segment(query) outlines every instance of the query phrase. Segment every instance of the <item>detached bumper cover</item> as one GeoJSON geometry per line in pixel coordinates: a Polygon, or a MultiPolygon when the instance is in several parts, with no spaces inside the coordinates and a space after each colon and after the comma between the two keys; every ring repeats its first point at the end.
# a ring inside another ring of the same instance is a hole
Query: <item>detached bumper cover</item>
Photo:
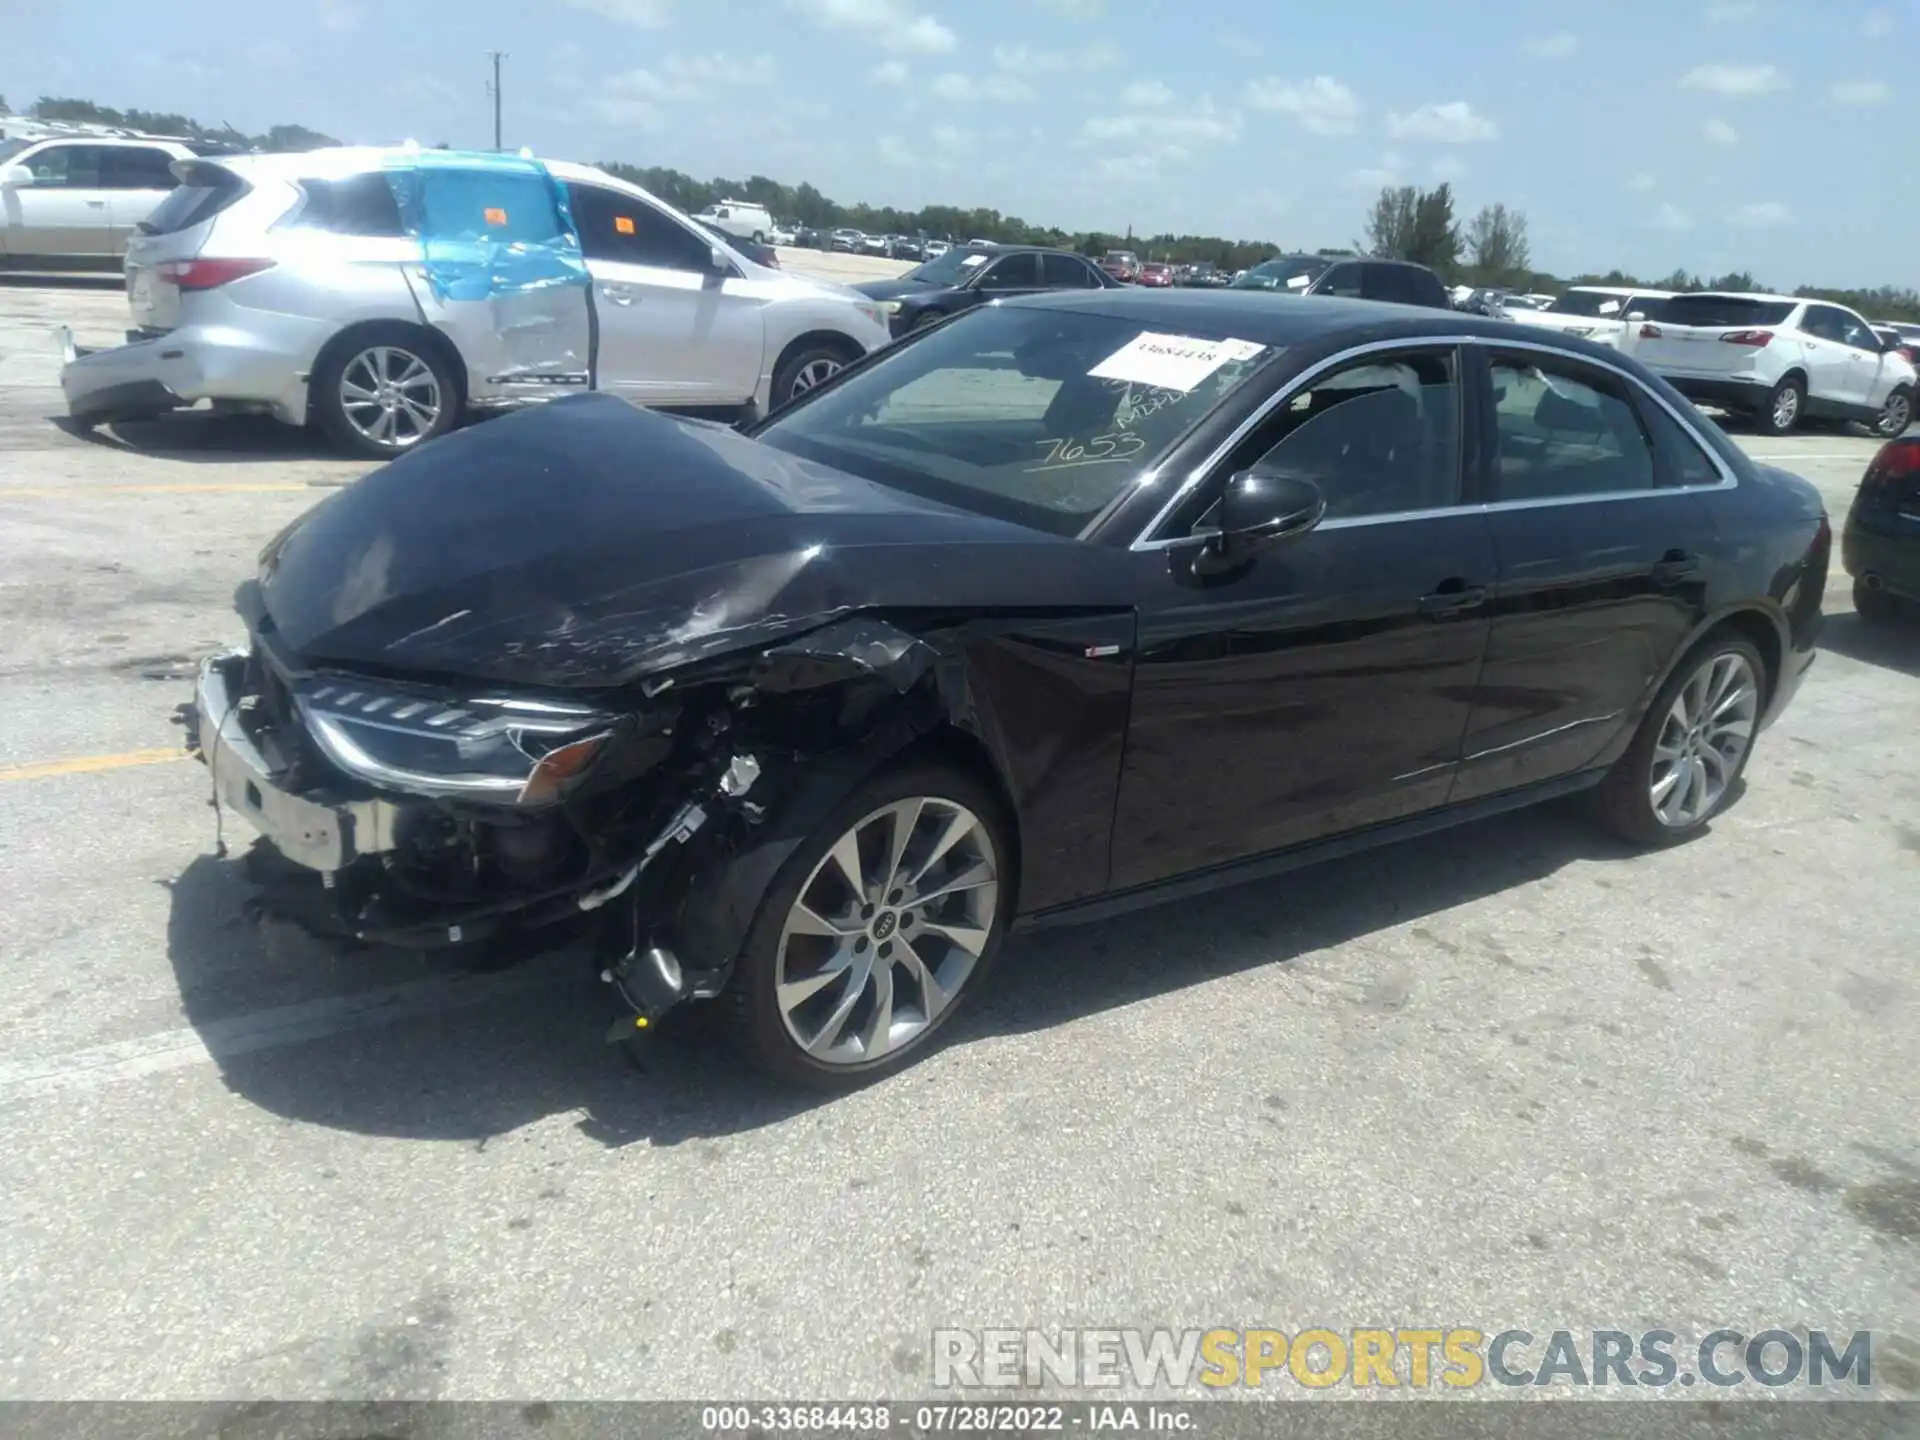
{"type": "Polygon", "coordinates": [[[61,386],[73,419],[98,420],[188,406],[202,400],[233,402],[265,408],[289,423],[305,423],[306,377],[315,354],[336,325],[252,311],[261,317],[260,325],[193,325],[108,349],[82,353],[69,347],[70,357],[61,372],[61,386]]]}
{"type": "Polygon", "coordinates": [[[246,657],[233,653],[208,659],[201,668],[194,702],[201,758],[209,767],[218,802],[238,814],[291,861],[318,872],[338,872],[357,858],[393,850],[398,807],[381,800],[320,800],[294,795],[279,788],[267,763],[244,729],[240,709],[240,672],[246,657]]]}

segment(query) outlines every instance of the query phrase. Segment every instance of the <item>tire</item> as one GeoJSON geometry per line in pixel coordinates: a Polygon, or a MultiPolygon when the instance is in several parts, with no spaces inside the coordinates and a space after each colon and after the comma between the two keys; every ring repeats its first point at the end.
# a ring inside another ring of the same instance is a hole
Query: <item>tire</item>
{"type": "Polygon", "coordinates": [[[753,233],[751,238],[755,244],[766,244],[766,237],[764,232],[756,230],[753,233]]]}
{"type": "Polygon", "coordinates": [[[454,428],[463,402],[460,378],[435,344],[423,339],[421,330],[402,324],[379,324],[357,329],[332,344],[315,369],[309,385],[310,418],[344,451],[374,459],[391,460],[454,428]],[[393,438],[383,441],[378,433],[389,424],[393,438]],[[384,377],[394,389],[382,393],[378,383],[384,377]],[[356,401],[347,387],[370,398],[356,401]]]}
{"type": "Polygon", "coordinates": [[[850,363],[848,347],[819,341],[798,348],[782,360],[773,377],[770,409],[777,410],[824,382],[850,363]]]}
{"type": "Polygon", "coordinates": [[[1883,588],[1869,588],[1864,581],[1856,580],[1853,586],[1853,601],[1856,612],[1863,622],[1877,626],[1893,625],[1899,621],[1903,608],[1900,599],[1883,588]]]}
{"type": "Polygon", "coordinates": [[[1805,383],[1796,376],[1791,375],[1782,379],[1769,394],[1765,403],[1755,414],[1755,426],[1765,435],[1785,435],[1794,430],[1804,415],[1806,395],[1805,383]]]}
{"type": "Polygon", "coordinates": [[[996,794],[965,771],[944,763],[907,761],[868,780],[850,792],[778,870],[753,921],[724,999],[733,1042],[746,1058],[780,1080],[815,1089],[850,1089],[897,1071],[930,1051],[933,1039],[991,972],[1012,907],[1013,835],[996,794]],[[847,862],[863,871],[859,892],[845,881],[847,862]],[[896,842],[904,846],[897,871],[886,862],[896,842]],[[899,820],[909,816],[905,842],[897,841],[899,820]],[[889,999],[883,1026],[879,1006],[883,990],[889,999]],[[973,881],[940,895],[940,887],[973,881]],[[915,887],[931,896],[916,904],[915,887]]]}
{"type": "Polygon", "coordinates": [[[940,322],[946,318],[946,314],[942,312],[929,310],[917,316],[909,330],[909,333],[920,331],[940,322]]]}
{"type": "Polygon", "coordinates": [[[1912,395],[1908,387],[1898,386],[1889,396],[1880,416],[1869,428],[1881,439],[1894,439],[1904,434],[1912,422],[1912,395]]]}
{"type": "Polygon", "coordinates": [[[1656,848],[1679,843],[1699,833],[1722,810],[1736,790],[1756,737],[1768,684],[1765,663],[1754,645],[1731,630],[1709,635],[1690,652],[1658,692],[1630,745],[1593,794],[1598,819],[1613,834],[1643,847],[1656,848]],[[1720,716],[1727,728],[1711,726],[1689,737],[1686,714],[1720,716]],[[1654,795],[1669,774],[1677,774],[1656,806],[1654,795]],[[1692,796],[1694,785],[1705,785],[1705,795],[1692,796]],[[1739,735],[1737,750],[1727,742],[1739,735]],[[1743,685],[1748,693],[1736,703],[1743,685]]]}

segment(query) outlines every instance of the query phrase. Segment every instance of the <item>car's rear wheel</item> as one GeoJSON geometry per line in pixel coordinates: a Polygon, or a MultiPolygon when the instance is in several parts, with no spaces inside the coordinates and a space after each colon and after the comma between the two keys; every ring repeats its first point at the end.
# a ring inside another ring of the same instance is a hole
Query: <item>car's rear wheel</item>
{"type": "Polygon", "coordinates": [[[1765,434],[1784,435],[1795,429],[1800,422],[1804,410],[1805,386],[1796,376],[1787,376],[1773,388],[1756,418],[1759,427],[1765,434]]]}
{"type": "Polygon", "coordinates": [[[1733,631],[1708,636],[1680,665],[1657,694],[1630,746],[1594,793],[1599,815],[1606,828],[1639,845],[1662,846],[1680,842],[1701,830],[1730,801],[1750,754],[1764,705],[1766,666],[1756,647],[1733,631]]]}
{"type": "Polygon", "coordinates": [[[1879,417],[1871,427],[1877,436],[1887,439],[1897,438],[1905,433],[1912,421],[1912,393],[1904,387],[1898,387],[1890,394],[1879,417]]]}
{"type": "Polygon", "coordinates": [[[375,459],[392,459],[453,428],[460,410],[458,377],[438,349],[406,326],[378,326],[359,331],[324,355],[310,382],[310,411],[339,447],[375,459]]]}
{"type": "Polygon", "coordinates": [[[898,1070],[918,1056],[989,972],[1011,905],[1011,835],[997,796],[963,769],[925,761],[897,767],[857,787],[791,856],[768,888],[736,967],[728,997],[736,1042],[751,1059],[780,1078],[819,1088],[846,1088],[898,1070]]]}

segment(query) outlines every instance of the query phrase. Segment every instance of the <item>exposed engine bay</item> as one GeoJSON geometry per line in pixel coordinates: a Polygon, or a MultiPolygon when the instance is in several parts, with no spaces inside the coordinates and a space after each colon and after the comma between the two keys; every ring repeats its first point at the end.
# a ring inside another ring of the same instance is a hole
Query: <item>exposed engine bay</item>
{"type": "Polygon", "coordinates": [[[945,714],[931,677],[936,649],[881,619],[854,617],[773,646],[730,656],[611,695],[495,693],[482,684],[454,690],[303,668],[276,647],[270,620],[256,621],[250,648],[205,661],[193,710],[193,744],[210,770],[215,807],[243,817],[264,837],[247,859],[265,908],[323,936],[402,947],[485,947],[497,963],[592,933],[598,971],[629,1007],[611,1034],[629,1035],[681,1000],[719,994],[763,884],[803,830],[806,793],[845,769],[867,768],[941,722],[945,714]]]}

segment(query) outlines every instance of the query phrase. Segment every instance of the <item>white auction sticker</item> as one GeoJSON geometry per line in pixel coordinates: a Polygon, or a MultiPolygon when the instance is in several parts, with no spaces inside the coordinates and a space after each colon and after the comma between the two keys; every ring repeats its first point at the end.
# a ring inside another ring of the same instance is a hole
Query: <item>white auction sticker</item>
{"type": "Polygon", "coordinates": [[[1264,347],[1239,339],[1214,340],[1145,331],[1088,372],[1091,376],[1186,392],[1190,392],[1221,366],[1258,355],[1264,347]]]}
{"type": "Polygon", "coordinates": [[[962,262],[963,267],[970,267],[984,264],[988,257],[984,255],[973,255],[965,258],[962,262]]]}
{"type": "Polygon", "coordinates": [[[1311,277],[1307,275],[1294,275],[1287,280],[1286,284],[1289,289],[1304,289],[1311,283],[1311,277]]]}

